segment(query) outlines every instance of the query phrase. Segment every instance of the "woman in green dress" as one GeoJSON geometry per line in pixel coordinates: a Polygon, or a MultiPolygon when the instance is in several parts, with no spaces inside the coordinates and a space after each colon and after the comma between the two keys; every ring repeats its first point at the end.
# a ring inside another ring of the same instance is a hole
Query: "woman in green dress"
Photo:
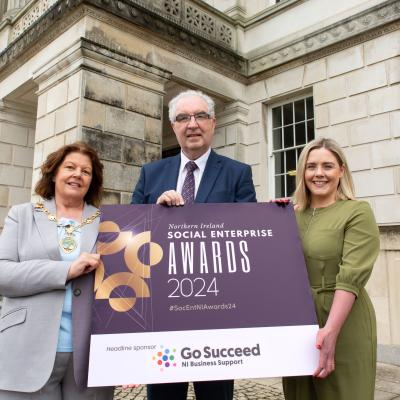
{"type": "Polygon", "coordinates": [[[371,209],[367,201],[355,201],[353,182],[343,153],[339,145],[331,139],[319,138],[307,144],[303,150],[299,160],[294,198],[296,206],[296,216],[320,329],[317,334],[316,345],[320,352],[319,363],[313,376],[287,377],[282,380],[286,400],[373,400],[376,370],[376,323],[374,309],[364,287],[370,275],[379,250],[379,232],[371,209]]]}

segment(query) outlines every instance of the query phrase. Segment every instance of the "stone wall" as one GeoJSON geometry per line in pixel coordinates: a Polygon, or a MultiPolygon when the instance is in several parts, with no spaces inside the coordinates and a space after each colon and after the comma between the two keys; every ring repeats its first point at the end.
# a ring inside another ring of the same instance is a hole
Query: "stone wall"
{"type": "Polygon", "coordinates": [[[87,142],[96,149],[104,165],[104,203],[129,203],[133,187],[136,184],[142,164],[161,158],[162,101],[164,77],[157,74],[157,68],[150,68],[143,64],[138,68],[122,63],[117,63],[108,58],[112,56],[111,52],[107,55],[96,55],[96,61],[90,57],[81,59],[81,65],[68,64],[63,67],[52,66],[36,77],[39,88],[35,143],[34,182],[39,178],[39,168],[49,153],[65,144],[80,140],[87,142]],[[91,64],[91,69],[82,68],[83,64],[91,64]]]}
{"type": "Polygon", "coordinates": [[[8,102],[2,102],[0,105],[0,229],[3,227],[4,221],[10,206],[29,201],[32,181],[32,173],[34,138],[35,131],[34,126],[34,115],[16,104],[8,102]]]}
{"type": "Polygon", "coordinates": [[[300,95],[313,95],[314,100],[316,136],[332,137],[340,143],[346,154],[355,183],[357,197],[370,202],[381,230],[381,252],[367,287],[376,310],[378,325],[379,360],[400,364],[400,322],[398,317],[400,300],[397,289],[400,285],[400,62],[400,31],[397,30],[334,53],[319,59],[277,74],[248,86],[247,97],[249,104],[247,135],[249,145],[246,150],[244,160],[253,166],[259,200],[267,200],[275,195],[268,185],[271,157],[269,157],[272,145],[269,141],[269,110],[275,103],[292,99],[300,95]]]}

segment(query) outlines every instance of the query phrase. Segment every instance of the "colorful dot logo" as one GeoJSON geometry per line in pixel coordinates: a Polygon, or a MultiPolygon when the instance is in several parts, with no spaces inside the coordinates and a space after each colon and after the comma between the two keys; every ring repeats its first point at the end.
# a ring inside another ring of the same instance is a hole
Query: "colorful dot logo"
{"type": "Polygon", "coordinates": [[[156,353],[152,358],[160,368],[160,371],[164,371],[164,368],[176,367],[177,365],[175,361],[175,355],[176,349],[174,349],[164,348],[164,346],[160,346],[161,350],[156,353]]]}

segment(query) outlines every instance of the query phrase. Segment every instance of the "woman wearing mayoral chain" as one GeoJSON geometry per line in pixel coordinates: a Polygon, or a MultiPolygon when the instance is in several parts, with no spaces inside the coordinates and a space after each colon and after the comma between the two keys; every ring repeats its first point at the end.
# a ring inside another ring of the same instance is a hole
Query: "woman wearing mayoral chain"
{"type": "Polygon", "coordinates": [[[295,202],[297,206],[296,215],[311,287],[320,328],[316,338],[316,347],[320,350],[319,363],[314,376],[288,377],[283,379],[285,400],[373,400],[374,394],[376,367],[376,323],[374,309],[364,287],[370,275],[379,250],[379,232],[371,208],[367,202],[355,200],[353,184],[347,162],[339,145],[331,139],[319,138],[307,144],[300,155],[296,179],[295,202]]]}
{"type": "Polygon", "coordinates": [[[108,400],[113,398],[113,388],[87,388],[87,381],[91,312],[93,297],[94,271],[100,264],[99,254],[95,254],[95,243],[97,238],[100,212],[96,207],[100,204],[103,179],[103,167],[95,151],[85,143],[77,142],[63,147],[49,155],[41,168],[42,176],[35,188],[35,193],[45,199],[35,204],[27,203],[12,207],[6,219],[0,242],[0,293],[4,296],[1,310],[0,327],[0,400],[48,399],[53,400],[80,400],[91,399],[108,400]]]}

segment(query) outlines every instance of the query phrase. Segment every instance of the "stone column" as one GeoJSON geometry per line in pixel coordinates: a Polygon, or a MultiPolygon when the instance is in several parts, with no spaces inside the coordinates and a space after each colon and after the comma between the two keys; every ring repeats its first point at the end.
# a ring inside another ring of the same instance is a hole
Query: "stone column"
{"type": "Polygon", "coordinates": [[[40,166],[48,154],[64,144],[80,140],[88,143],[97,150],[104,165],[104,203],[129,203],[132,190],[138,179],[141,165],[161,157],[161,149],[162,107],[165,83],[168,77],[168,73],[128,57],[124,57],[124,62],[115,59],[116,55],[103,49],[100,55],[92,45],[86,43],[69,56],[46,70],[39,71],[35,79],[39,86],[38,97],[38,106],[35,142],[34,180],[38,180],[40,166]]]}
{"type": "Polygon", "coordinates": [[[0,104],[0,230],[3,226],[4,220],[10,206],[28,201],[30,198],[32,174],[34,136],[35,117],[33,110],[8,101],[1,101],[0,104]]]}
{"type": "Polygon", "coordinates": [[[218,153],[245,163],[251,165],[253,174],[253,179],[257,190],[259,190],[259,184],[258,171],[261,160],[261,151],[258,142],[258,136],[254,130],[249,130],[249,105],[241,101],[235,101],[225,105],[224,109],[220,111],[217,110],[217,126],[214,139],[213,146],[218,153]]]}

